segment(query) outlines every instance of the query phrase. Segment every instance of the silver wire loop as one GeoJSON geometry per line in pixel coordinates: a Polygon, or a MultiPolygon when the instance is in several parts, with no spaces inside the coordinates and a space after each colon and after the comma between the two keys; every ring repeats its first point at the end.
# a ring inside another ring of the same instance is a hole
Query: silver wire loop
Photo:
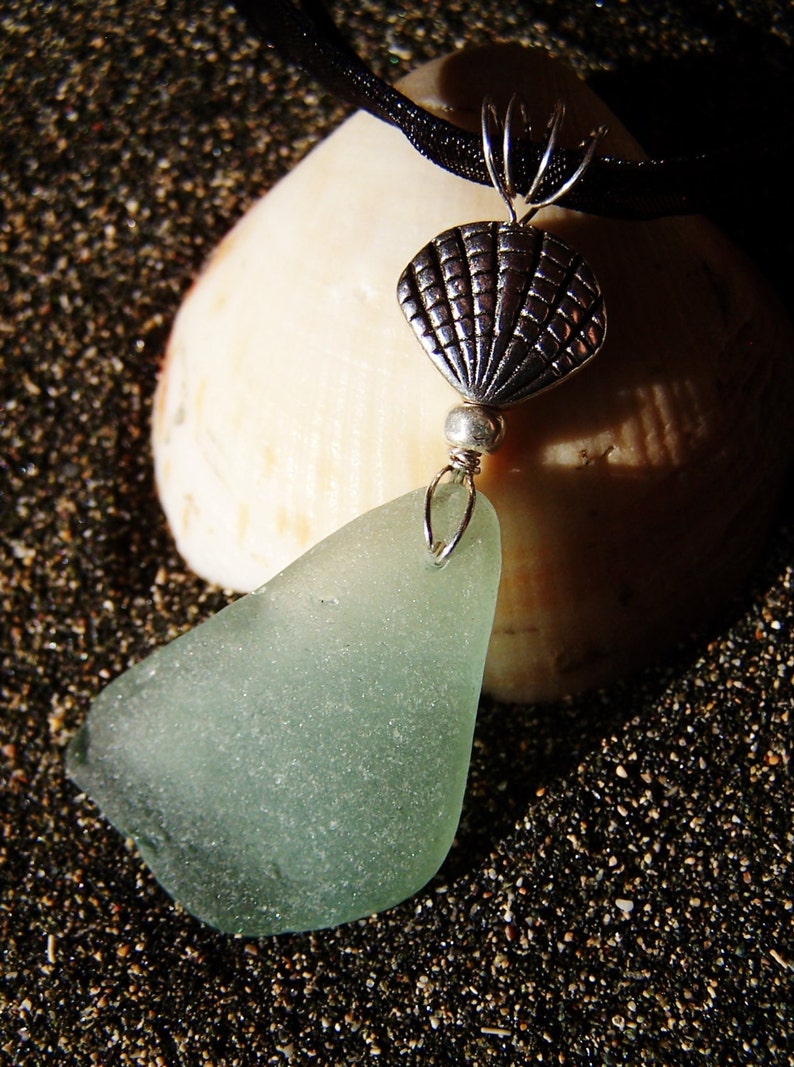
{"type": "Polygon", "coordinates": [[[506,205],[511,223],[517,222],[517,215],[513,203],[516,197],[512,172],[513,142],[515,123],[515,109],[519,109],[526,125],[526,112],[524,103],[514,94],[509,103],[504,122],[502,121],[490,96],[484,98],[481,109],[481,129],[483,153],[489,176],[494,187],[506,205]],[[493,141],[500,136],[502,140],[500,167],[497,163],[494,153],[493,141]]]}
{"type": "Polygon", "coordinates": [[[507,206],[511,223],[526,224],[538,211],[555,203],[571,190],[590,166],[607,131],[606,125],[596,128],[581,144],[584,154],[575,170],[545,197],[535,199],[546,175],[552,158],[559,146],[560,133],[565,117],[565,103],[558,100],[547,123],[540,162],[528,190],[522,197],[516,191],[514,176],[515,145],[520,136],[530,133],[527,109],[523,101],[516,95],[512,95],[503,120],[490,97],[486,96],[481,108],[481,124],[483,155],[493,186],[507,206]],[[527,210],[520,218],[514,205],[517,199],[523,200],[527,210]],[[498,161],[493,146],[496,140],[501,140],[501,155],[498,161]]]}
{"type": "Polygon", "coordinates": [[[469,525],[474,511],[476,500],[476,491],[474,483],[474,472],[456,464],[455,458],[451,456],[452,462],[441,469],[433,479],[426,491],[424,507],[424,531],[426,544],[437,565],[443,564],[455,549],[469,525]],[[467,491],[467,499],[463,514],[454,533],[448,541],[437,540],[433,531],[432,516],[433,501],[438,487],[442,480],[448,474],[452,474],[451,483],[463,484],[467,491]]]}

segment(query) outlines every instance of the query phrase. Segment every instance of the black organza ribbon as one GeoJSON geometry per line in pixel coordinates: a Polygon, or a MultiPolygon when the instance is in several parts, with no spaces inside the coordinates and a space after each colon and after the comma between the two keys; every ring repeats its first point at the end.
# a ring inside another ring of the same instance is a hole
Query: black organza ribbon
{"type": "MultiPolygon", "coordinates": [[[[290,61],[297,63],[337,98],[398,127],[417,150],[434,163],[459,176],[485,185],[490,183],[479,137],[427,112],[369,70],[341,36],[318,0],[238,0],[237,5],[255,32],[290,61]]],[[[561,207],[615,218],[640,219],[697,212],[719,213],[764,196],[765,180],[777,182],[794,128],[775,136],[759,136],[725,149],[682,158],[632,161],[605,156],[595,161],[574,188],[560,200],[561,207]]],[[[516,146],[516,186],[524,192],[536,171],[542,149],[538,143],[528,142],[516,146]]],[[[576,167],[580,154],[561,148],[555,152],[546,177],[551,187],[576,167]]]]}

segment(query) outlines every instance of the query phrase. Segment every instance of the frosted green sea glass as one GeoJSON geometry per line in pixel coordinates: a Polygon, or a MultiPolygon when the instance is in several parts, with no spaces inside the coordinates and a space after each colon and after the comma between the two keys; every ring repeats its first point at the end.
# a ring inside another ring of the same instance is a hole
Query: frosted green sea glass
{"type": "MultiPolygon", "coordinates": [[[[442,864],[456,832],[467,775],[473,730],[500,571],[499,525],[489,501],[479,495],[471,526],[444,567],[436,567],[422,542],[422,489],[363,515],[315,547],[271,581],[121,675],[99,695],[67,755],[68,772],[123,834],[134,838],[145,861],[165,890],[195,916],[224,931],[254,936],[332,926],[388,908],[419,890],[442,864]]],[[[443,486],[434,503],[434,527],[454,529],[466,498],[461,486],[443,486]]]]}

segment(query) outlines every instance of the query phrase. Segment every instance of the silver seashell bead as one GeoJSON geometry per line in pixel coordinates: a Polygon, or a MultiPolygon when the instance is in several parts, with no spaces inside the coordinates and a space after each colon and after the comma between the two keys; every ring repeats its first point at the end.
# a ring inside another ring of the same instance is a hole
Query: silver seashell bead
{"type": "Polygon", "coordinates": [[[444,231],[421,249],[404,270],[398,282],[398,299],[406,319],[434,365],[466,401],[497,407],[514,405],[552,387],[586,364],[599,351],[606,333],[605,307],[599,284],[585,259],[556,235],[522,223],[485,221],[467,224],[444,231]]]}

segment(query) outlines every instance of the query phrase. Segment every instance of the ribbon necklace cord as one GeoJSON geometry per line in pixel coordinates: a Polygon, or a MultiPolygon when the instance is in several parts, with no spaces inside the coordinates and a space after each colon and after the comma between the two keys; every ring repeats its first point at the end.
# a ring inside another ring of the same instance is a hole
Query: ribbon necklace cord
{"type": "MultiPolygon", "coordinates": [[[[458,176],[482,184],[491,183],[479,136],[429,113],[370,71],[346,42],[318,0],[237,0],[237,6],[260,39],[277,48],[286,60],[296,63],[342,102],[365,110],[400,129],[417,151],[436,164],[458,176]]],[[[688,157],[634,161],[605,156],[594,161],[579,183],[559,201],[560,206],[590,214],[634,220],[702,212],[720,212],[746,198],[758,199],[765,177],[781,170],[788,155],[786,130],[775,136],[756,136],[726,148],[688,157]]],[[[529,141],[516,148],[516,190],[525,193],[538,167],[544,145],[529,141]]],[[[551,185],[577,168],[582,152],[557,147],[546,170],[551,185]]]]}

